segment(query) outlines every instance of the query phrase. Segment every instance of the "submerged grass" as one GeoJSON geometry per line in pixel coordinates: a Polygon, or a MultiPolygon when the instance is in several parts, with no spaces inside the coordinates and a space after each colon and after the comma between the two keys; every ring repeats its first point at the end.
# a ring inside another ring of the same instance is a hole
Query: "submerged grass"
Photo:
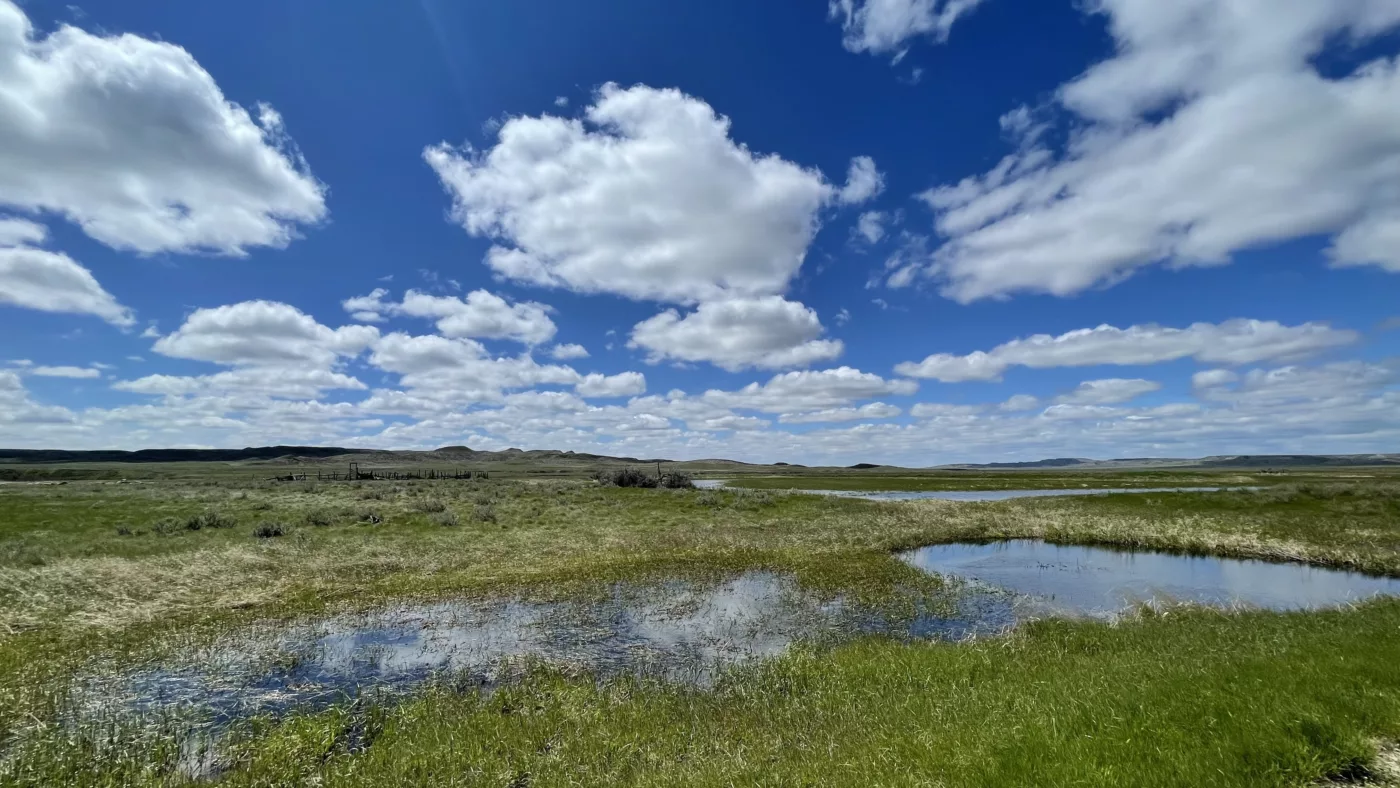
{"type": "MultiPolygon", "coordinates": [[[[0,487],[0,748],[37,725],[54,732],[52,742],[28,753],[28,772],[0,772],[32,784],[135,784],[175,780],[169,736],[54,729],[68,675],[97,659],[120,665],[149,661],[258,619],[308,616],[410,599],[517,594],[545,598],[584,597],[619,581],[721,577],[757,567],[791,572],[806,589],[888,604],[900,589],[936,582],[891,558],[891,551],[938,542],[1022,537],[1245,557],[1298,560],[1400,576],[1400,493],[1380,479],[1272,487],[1254,492],[1025,500],[995,504],[881,503],[760,490],[621,489],[571,481],[268,482],[226,478],[0,487]]],[[[736,675],[713,694],[623,682],[600,687],[545,675],[487,698],[434,692],[405,706],[377,709],[372,745],[342,746],[346,710],[264,723],[250,734],[227,779],[234,784],[290,784],[315,778],[331,783],[596,784],[1297,785],[1368,762],[1373,739],[1400,738],[1399,606],[1379,602],[1356,611],[1306,615],[1179,613],[1120,625],[1045,623],[1009,639],[956,647],[867,642],[826,654],[803,653],[736,675]]]]}
{"type": "MultiPolygon", "coordinates": [[[[825,653],[799,651],[774,662],[734,671],[711,692],[626,680],[600,685],[543,671],[487,696],[438,687],[400,705],[351,704],[324,712],[253,722],[225,752],[221,782],[228,785],[693,785],[1222,786],[1306,786],[1332,777],[1360,778],[1369,772],[1378,741],[1400,738],[1400,672],[1394,671],[1394,655],[1400,652],[1400,602],[1376,602],[1355,610],[1310,614],[1228,613],[1199,610],[1147,615],[1121,624],[1043,621],[1006,638],[959,645],[906,645],[872,639],[825,653]]],[[[84,741],[51,747],[23,765],[29,782],[72,785],[161,784],[177,770],[177,753],[150,740],[144,756],[86,760],[102,750],[84,741]]]]}

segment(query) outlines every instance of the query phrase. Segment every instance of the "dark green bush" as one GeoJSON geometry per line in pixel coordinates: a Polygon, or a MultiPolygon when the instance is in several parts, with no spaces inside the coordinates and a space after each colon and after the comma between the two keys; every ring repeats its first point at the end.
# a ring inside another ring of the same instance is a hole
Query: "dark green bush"
{"type": "Polygon", "coordinates": [[[641,488],[656,488],[661,484],[660,479],[637,469],[628,467],[622,469],[610,471],[600,471],[595,475],[595,479],[606,486],[641,488]]]}
{"type": "Polygon", "coordinates": [[[257,525],[253,532],[254,538],[264,539],[285,536],[291,532],[291,526],[285,523],[272,521],[266,521],[257,525]]]}

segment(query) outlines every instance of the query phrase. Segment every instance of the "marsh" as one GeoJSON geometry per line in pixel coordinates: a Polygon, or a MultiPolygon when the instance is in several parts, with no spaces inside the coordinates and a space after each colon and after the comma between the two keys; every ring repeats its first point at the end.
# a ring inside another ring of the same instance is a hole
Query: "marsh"
{"type": "MultiPolygon", "coordinates": [[[[1370,768],[1386,743],[1400,738],[1400,602],[1344,589],[1318,605],[1235,604],[1236,598],[1177,599],[1221,605],[1140,607],[1130,594],[1111,616],[1076,616],[1036,602],[1040,595],[965,561],[920,563],[908,551],[1031,539],[1051,550],[1167,551],[1172,562],[1217,556],[1318,574],[1328,570],[1400,578],[1400,495],[1389,479],[1284,483],[1231,480],[1261,489],[1037,498],[978,503],[932,500],[885,502],[737,487],[718,490],[614,489],[583,479],[492,479],[395,482],[273,482],[233,472],[198,469],[130,484],[75,480],[65,485],[8,485],[0,493],[8,527],[0,544],[0,716],[5,754],[0,776],[11,784],[167,784],[210,779],[233,785],[436,782],[504,784],[528,774],[530,784],[732,784],[786,778],[796,783],[1008,785],[1085,780],[1173,784],[1298,785],[1370,768]],[[191,768],[190,732],[213,719],[219,734],[191,768]],[[970,588],[982,594],[978,605],[958,607],[970,588]]],[[[1092,489],[1123,486],[1098,476],[1092,489]]],[[[1061,478],[1052,490],[1085,483],[1061,478]]]]}

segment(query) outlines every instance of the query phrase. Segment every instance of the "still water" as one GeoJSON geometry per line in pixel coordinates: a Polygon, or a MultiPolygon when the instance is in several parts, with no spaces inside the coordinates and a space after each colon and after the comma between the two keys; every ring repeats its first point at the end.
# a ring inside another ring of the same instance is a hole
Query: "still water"
{"type": "Polygon", "coordinates": [[[924,571],[971,581],[976,585],[1003,589],[1024,597],[1045,613],[1106,617],[1139,605],[1185,602],[1219,606],[1241,606],[1277,610],[1294,610],[1333,607],[1382,595],[1400,595],[1400,579],[1378,577],[1299,564],[1178,555],[1155,552],[1136,552],[1094,547],[1056,545],[1037,540],[1014,540],[980,544],[949,544],[929,546],[903,554],[903,560],[924,571]]]}
{"type": "Polygon", "coordinates": [[[1024,615],[1016,598],[987,588],[917,602],[897,620],[843,599],[806,593],[790,575],[754,570],[717,583],[670,582],[643,586],[618,584],[603,598],[581,601],[541,602],[519,599],[409,605],[306,622],[257,625],[162,663],[127,671],[97,667],[75,686],[76,716],[90,720],[127,714],[180,714],[195,729],[214,733],[241,718],[323,708],[361,697],[384,701],[444,681],[455,689],[488,689],[516,678],[531,664],[547,665],[567,673],[600,678],[631,676],[708,687],[725,668],[780,655],[797,642],[836,643],[867,633],[884,633],[903,639],[961,639],[1004,632],[1024,615]]]}
{"type": "Polygon", "coordinates": [[[1308,566],[1057,545],[1031,539],[990,543],[934,545],[904,553],[899,558],[918,568],[953,580],[940,596],[911,598],[907,611],[896,615],[862,607],[846,599],[807,593],[792,576],[755,570],[710,584],[678,581],[642,586],[618,584],[602,597],[585,601],[541,602],[513,599],[408,605],[305,622],[256,625],[163,662],[135,668],[97,665],[73,686],[71,721],[98,725],[138,717],[160,719],[185,730],[180,769],[187,776],[212,776],[220,770],[220,741],[227,727],[246,717],[318,710],[360,699],[390,700],[442,681],[460,691],[486,690],[514,679],[533,663],[599,679],[629,675],[699,686],[710,686],[726,668],[783,654],[798,642],[833,643],[876,632],[902,640],[959,640],[1002,634],[1025,620],[1052,614],[1111,618],[1142,604],[1179,602],[1289,610],[1331,607],[1385,594],[1400,595],[1400,581],[1308,566]]]}

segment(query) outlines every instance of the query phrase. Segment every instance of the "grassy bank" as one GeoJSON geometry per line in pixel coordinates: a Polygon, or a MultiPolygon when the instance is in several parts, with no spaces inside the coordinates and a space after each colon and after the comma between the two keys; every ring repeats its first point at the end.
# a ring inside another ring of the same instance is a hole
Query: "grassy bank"
{"type": "MultiPolygon", "coordinates": [[[[893,550],[942,541],[1023,537],[1315,562],[1400,576],[1400,496],[1389,485],[1347,477],[1334,484],[1221,494],[1170,494],[978,504],[887,504],[755,490],[711,491],[621,490],[568,481],[274,483],[232,478],[0,487],[0,728],[0,745],[53,713],[67,675],[98,657],[116,664],[146,660],[252,621],[371,607],[393,600],[508,594],[554,597],[593,594],[615,581],[722,575],[756,567],[791,572],[808,588],[878,600],[896,588],[928,581],[889,556],[893,550]]],[[[801,784],[882,773],[890,784],[1029,784],[1033,766],[1067,785],[1076,770],[1108,780],[1121,762],[1126,784],[1186,785],[1213,769],[1228,777],[1212,784],[1300,784],[1364,759],[1370,738],[1395,738],[1397,688],[1379,667],[1400,652],[1400,610],[1381,603],[1359,611],[1318,615],[1176,615],[1125,625],[1047,624],[1008,640],[963,647],[861,643],[828,655],[807,653],[737,677],[714,694],[623,684],[601,688],[545,677],[485,700],[469,695],[430,695],[400,708],[333,712],[266,727],[228,780],[276,785],[296,775],[325,774],[334,785],[374,777],[382,784],[458,775],[458,784],[508,784],[528,771],[532,785],[605,782],[727,784],[754,781],[801,784]],[[349,755],[335,725],[383,728],[364,754],[349,755]],[[1190,728],[1192,708],[1218,715],[1205,729],[1190,728]],[[1270,775],[1271,782],[1243,782],[1247,773],[1270,775]]],[[[112,760],[106,784],[119,784],[165,758],[132,742],[129,773],[112,760]]],[[[80,744],[57,738],[32,774],[57,775],[80,744]]]]}
{"type": "Polygon", "coordinates": [[[869,470],[836,472],[816,470],[778,474],[735,474],[727,478],[727,485],[734,488],[780,490],[908,491],[972,491],[1076,489],[1130,489],[1186,487],[1262,487],[1336,484],[1340,482],[1379,484],[1400,482],[1400,473],[1392,468],[1350,468],[1340,471],[1310,470],[1292,470],[1285,472],[1260,472],[1235,469],[1214,471],[1193,469],[1181,470],[1097,471],[1093,470],[947,471],[869,470]]]}

